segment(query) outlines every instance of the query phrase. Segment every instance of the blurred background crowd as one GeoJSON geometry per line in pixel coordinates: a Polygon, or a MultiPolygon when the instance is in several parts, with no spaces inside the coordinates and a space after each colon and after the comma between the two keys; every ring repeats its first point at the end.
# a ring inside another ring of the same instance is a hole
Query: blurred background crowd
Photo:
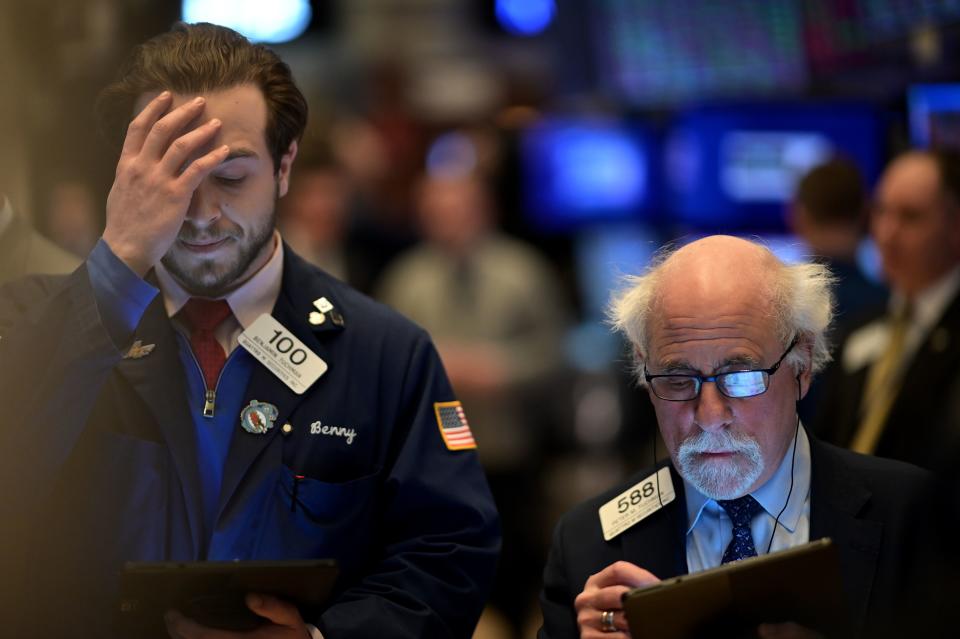
{"type": "MultiPolygon", "coordinates": [[[[872,202],[890,159],[910,148],[960,144],[960,31],[960,0],[298,0],[185,0],[0,0],[0,187],[19,217],[64,251],[82,259],[99,237],[117,154],[93,117],[95,98],[132,46],[181,19],[224,23],[273,46],[288,63],[310,103],[310,121],[293,174],[291,192],[279,202],[279,223],[286,241],[305,258],[409,316],[431,332],[475,433],[504,524],[504,551],[494,596],[480,632],[507,639],[533,636],[537,623],[536,596],[551,529],[560,513],[662,455],[650,402],[630,377],[628,352],[604,324],[604,307],[620,276],[642,270],[659,248],[719,231],[761,238],[786,260],[825,259],[840,278],[836,341],[843,344],[860,316],[886,312],[888,290],[883,258],[912,248],[880,248],[872,202]]],[[[937,219],[904,259],[930,254],[953,218],[937,219]]],[[[816,424],[827,390],[822,382],[802,406],[805,423],[816,424]]],[[[933,383],[941,397],[960,385],[952,368],[933,383]]],[[[951,325],[932,349],[952,353],[951,325]]],[[[959,256],[929,281],[955,272],[959,256]]],[[[936,316],[919,330],[936,333],[936,316]]]]}

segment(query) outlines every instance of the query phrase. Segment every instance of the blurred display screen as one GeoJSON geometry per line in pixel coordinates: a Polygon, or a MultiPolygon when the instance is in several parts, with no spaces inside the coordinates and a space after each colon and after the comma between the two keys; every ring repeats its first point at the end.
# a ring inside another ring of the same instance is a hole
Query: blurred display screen
{"type": "Polygon", "coordinates": [[[650,131],[638,125],[615,121],[567,118],[550,118],[531,126],[522,133],[520,142],[523,200],[525,211],[533,226],[541,230],[562,230],[598,222],[640,218],[653,207],[655,180],[653,173],[657,155],[654,151],[654,140],[650,131]]]}
{"type": "Polygon", "coordinates": [[[802,15],[799,0],[779,0],[775,2],[758,2],[754,0],[725,0],[721,2],[704,2],[700,0],[599,0],[594,4],[596,54],[601,82],[616,95],[637,106],[655,106],[704,97],[758,95],[799,91],[807,84],[806,63],[802,40],[802,15]]]}
{"type": "Polygon", "coordinates": [[[904,38],[914,29],[922,25],[930,26],[960,21],[960,0],[804,0],[804,41],[811,67],[818,72],[857,65],[874,59],[883,52],[879,47],[904,38]]]}
{"type": "Polygon", "coordinates": [[[941,84],[939,85],[916,85],[910,88],[908,94],[909,117],[911,140],[914,146],[922,148],[934,147],[960,150],[960,84],[941,84]]]}
{"type": "Polygon", "coordinates": [[[895,44],[900,50],[917,29],[960,23],[960,0],[780,0],[765,2],[754,0],[597,0],[591,4],[592,54],[601,86],[634,107],[657,107],[702,99],[797,95],[806,89],[810,75],[865,66],[888,59],[895,44]]]}
{"type": "Polygon", "coordinates": [[[685,227],[708,230],[756,230],[776,231],[784,229],[784,204],[790,200],[797,182],[807,171],[836,154],[844,155],[858,164],[870,183],[876,178],[881,157],[881,130],[879,118],[869,107],[849,105],[790,106],[755,105],[695,109],[680,115],[665,139],[664,160],[667,205],[671,221],[685,227]]]}

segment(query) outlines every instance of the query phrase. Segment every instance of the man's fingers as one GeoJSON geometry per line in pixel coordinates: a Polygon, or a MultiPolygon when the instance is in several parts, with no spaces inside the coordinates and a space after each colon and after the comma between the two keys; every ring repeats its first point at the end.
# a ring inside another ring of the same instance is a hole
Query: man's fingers
{"type": "Polygon", "coordinates": [[[290,603],[272,596],[252,593],[246,596],[247,606],[256,614],[267,619],[277,625],[295,629],[301,629],[305,626],[297,607],[290,603]]]}
{"type": "Polygon", "coordinates": [[[169,106],[171,95],[169,91],[163,91],[148,103],[134,119],[129,124],[120,157],[135,155],[140,152],[144,142],[154,123],[158,121],[169,106]]]}
{"type": "Polygon", "coordinates": [[[177,180],[183,187],[191,193],[197,189],[204,178],[215,168],[225,160],[229,152],[229,146],[223,145],[216,149],[197,159],[190,163],[177,180]]]}
{"type": "Polygon", "coordinates": [[[152,124],[142,146],[140,154],[147,158],[158,161],[163,157],[174,138],[191,122],[199,116],[206,101],[203,97],[197,97],[174,109],[152,124]]]}
{"type": "Polygon", "coordinates": [[[582,611],[577,617],[577,624],[580,628],[580,638],[585,639],[592,637],[602,637],[605,639],[616,639],[630,636],[630,628],[627,624],[627,619],[626,614],[621,610],[613,610],[613,624],[615,631],[605,631],[603,623],[603,610],[582,611]]]}
{"type": "Polygon", "coordinates": [[[206,143],[210,141],[222,125],[220,119],[213,119],[175,139],[167,150],[161,162],[165,172],[171,175],[178,175],[192,153],[194,153],[206,143]]]}
{"type": "Polygon", "coordinates": [[[618,610],[622,608],[622,595],[633,588],[626,586],[611,586],[596,591],[592,602],[592,607],[601,610],[618,610]]]}
{"type": "Polygon", "coordinates": [[[591,587],[602,588],[614,585],[624,585],[632,587],[640,587],[655,584],[661,580],[647,570],[626,561],[618,561],[605,568],[592,576],[587,580],[585,589],[591,587]]]}

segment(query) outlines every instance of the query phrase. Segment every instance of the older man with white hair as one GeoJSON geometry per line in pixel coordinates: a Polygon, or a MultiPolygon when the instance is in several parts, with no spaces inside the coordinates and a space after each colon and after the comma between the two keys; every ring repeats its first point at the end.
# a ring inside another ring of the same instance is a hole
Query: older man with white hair
{"type": "MultiPolygon", "coordinates": [[[[786,265],[758,243],[726,236],[701,239],[663,257],[643,275],[632,278],[611,304],[611,320],[632,344],[639,381],[650,393],[670,461],[645,470],[620,485],[570,511],[558,524],[544,578],[542,639],[630,636],[620,601],[624,592],[669,578],[830,536],[836,544],[853,627],[860,633],[876,626],[903,588],[910,554],[902,547],[913,529],[909,512],[927,481],[924,472],[912,466],[855,454],[810,438],[797,417],[796,402],[807,392],[813,375],[830,359],[825,334],[831,318],[831,273],[819,264],[786,265]],[[625,530],[611,530],[599,508],[652,476],[672,485],[676,497],[625,530]]],[[[759,634],[778,637],[789,628],[764,624],[759,634]]]]}

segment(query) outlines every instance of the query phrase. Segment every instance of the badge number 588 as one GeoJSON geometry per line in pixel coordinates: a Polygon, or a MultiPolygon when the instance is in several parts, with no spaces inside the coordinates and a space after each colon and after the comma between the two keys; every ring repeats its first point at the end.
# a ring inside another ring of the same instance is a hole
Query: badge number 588
{"type": "Polygon", "coordinates": [[[674,500],[675,494],[669,469],[661,468],[658,472],[643,479],[600,507],[598,512],[605,540],[610,540],[674,500]]]}
{"type": "Polygon", "coordinates": [[[631,506],[639,506],[642,500],[654,496],[655,492],[655,488],[653,482],[647,481],[642,484],[642,488],[635,488],[629,492],[630,493],[617,499],[618,512],[623,513],[627,512],[631,506]]]}

